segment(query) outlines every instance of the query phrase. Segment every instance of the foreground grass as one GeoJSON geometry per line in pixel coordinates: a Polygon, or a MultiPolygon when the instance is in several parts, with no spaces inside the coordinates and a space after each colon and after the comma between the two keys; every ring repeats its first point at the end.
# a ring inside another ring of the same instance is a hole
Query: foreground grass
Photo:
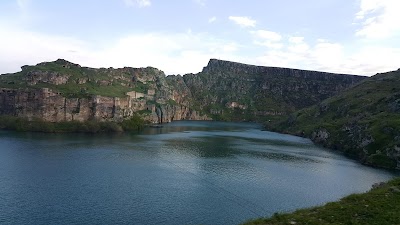
{"type": "Polygon", "coordinates": [[[337,202],[329,203],[323,206],[312,208],[299,210],[292,213],[284,214],[275,214],[270,218],[265,218],[259,219],[245,223],[245,225],[273,225],[277,225],[294,224],[298,225],[302,224],[313,225],[335,224],[374,225],[386,225],[384,224],[393,225],[400,224],[400,177],[389,182],[366,193],[360,194],[354,194],[344,198],[337,202]]]}
{"type": "Polygon", "coordinates": [[[0,129],[20,131],[23,132],[34,132],[57,133],[94,133],[115,132],[134,131],[138,131],[144,128],[146,122],[138,115],[134,115],[130,118],[120,122],[104,121],[87,121],[83,122],[75,121],[66,121],[54,123],[52,122],[47,122],[39,119],[29,120],[22,118],[11,116],[0,116],[0,129]]]}

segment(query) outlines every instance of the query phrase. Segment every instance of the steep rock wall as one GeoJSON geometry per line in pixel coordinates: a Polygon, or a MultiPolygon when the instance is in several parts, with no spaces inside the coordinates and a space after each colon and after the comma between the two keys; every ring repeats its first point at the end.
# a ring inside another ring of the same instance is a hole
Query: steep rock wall
{"type": "Polygon", "coordinates": [[[198,74],[189,74],[184,76],[185,83],[192,92],[193,97],[198,103],[198,107],[212,114],[228,114],[235,111],[244,115],[238,117],[240,118],[246,116],[251,119],[261,116],[272,115],[285,115],[305,107],[310,106],[338,93],[343,90],[354,85],[366,77],[359,76],[312,71],[284,68],[256,66],[226,61],[221,60],[211,59],[206,67],[198,74]]]}
{"type": "Polygon", "coordinates": [[[10,89],[0,88],[0,115],[8,115],[31,119],[38,118],[49,122],[72,121],[85,121],[89,120],[106,121],[119,121],[131,117],[135,112],[144,111],[148,112],[144,116],[145,119],[153,123],[159,123],[170,122],[174,120],[207,120],[207,116],[201,116],[187,106],[181,105],[162,105],[150,103],[143,99],[138,100],[129,96],[122,98],[114,97],[94,96],[90,98],[67,98],[46,88],[38,89],[10,89]]]}

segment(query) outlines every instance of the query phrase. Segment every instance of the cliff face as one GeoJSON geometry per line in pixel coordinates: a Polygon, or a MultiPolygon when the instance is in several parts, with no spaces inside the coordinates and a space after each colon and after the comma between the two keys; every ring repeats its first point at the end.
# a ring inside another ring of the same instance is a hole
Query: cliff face
{"type": "Polygon", "coordinates": [[[285,115],[305,107],[310,106],[338,93],[347,88],[364,79],[364,77],[351,75],[338,74],[282,68],[255,66],[232,62],[212,59],[200,74],[189,74],[184,76],[185,81],[192,93],[198,108],[212,115],[217,118],[241,120],[245,119],[252,120],[257,120],[263,116],[274,116],[285,115]]]}
{"type": "Polygon", "coordinates": [[[173,120],[205,120],[209,118],[231,120],[250,120],[261,121],[267,117],[285,115],[299,109],[321,101],[362,80],[365,77],[346,75],[342,75],[292,69],[255,66],[213,59],[209,63],[200,74],[188,74],[183,76],[167,76],[161,71],[153,67],[141,68],[87,68],[61,59],[56,61],[41,63],[35,66],[23,66],[21,72],[0,76],[0,115],[11,115],[30,119],[37,118],[53,122],[77,120],[81,121],[92,120],[105,121],[110,120],[119,121],[138,113],[147,120],[154,123],[169,122],[173,120]]]}
{"type": "Polygon", "coordinates": [[[380,167],[400,169],[400,70],[382,74],[378,74],[372,77],[368,78],[349,89],[314,106],[299,111],[289,116],[289,118],[277,124],[271,124],[270,127],[280,132],[286,132],[309,137],[315,142],[332,149],[336,149],[361,161],[366,164],[380,167]]]}
{"type": "Polygon", "coordinates": [[[171,122],[173,120],[205,120],[209,118],[195,111],[190,108],[191,93],[181,77],[166,77],[163,72],[151,67],[145,68],[99,69],[87,68],[62,60],[39,64],[35,66],[24,66],[19,73],[0,76],[0,98],[0,115],[11,115],[30,119],[37,118],[52,122],[67,121],[84,121],[88,120],[109,121],[120,121],[131,116],[135,113],[139,113],[147,120],[153,123],[171,122]]]}

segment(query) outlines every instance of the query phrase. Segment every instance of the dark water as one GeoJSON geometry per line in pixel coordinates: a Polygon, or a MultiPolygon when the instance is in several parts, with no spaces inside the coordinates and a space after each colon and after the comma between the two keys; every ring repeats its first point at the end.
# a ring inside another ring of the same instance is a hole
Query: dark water
{"type": "Polygon", "coordinates": [[[0,131],[0,224],[237,224],[252,218],[270,215],[278,211],[288,211],[303,207],[312,206],[339,199],[347,194],[369,190],[373,183],[387,180],[396,175],[385,171],[365,167],[341,156],[314,146],[309,140],[297,137],[261,131],[259,125],[240,123],[200,122],[175,122],[160,128],[149,128],[139,135],[130,134],[104,135],[20,133],[0,131]]]}

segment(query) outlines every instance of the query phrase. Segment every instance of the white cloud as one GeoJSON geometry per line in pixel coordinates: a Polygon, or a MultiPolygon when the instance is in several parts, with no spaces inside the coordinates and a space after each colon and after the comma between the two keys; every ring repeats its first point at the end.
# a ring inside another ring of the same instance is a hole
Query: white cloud
{"type": "Polygon", "coordinates": [[[356,19],[363,19],[369,14],[376,12],[385,5],[383,3],[386,1],[384,0],[360,0],[360,10],[356,15],[356,19]]]}
{"type": "Polygon", "coordinates": [[[263,46],[274,49],[278,49],[283,47],[283,44],[281,43],[280,42],[282,38],[282,37],[279,33],[271,31],[265,30],[256,30],[258,31],[253,31],[251,32],[254,36],[256,40],[255,39],[254,44],[258,45],[263,46]]]}
{"type": "Polygon", "coordinates": [[[217,19],[215,16],[210,18],[209,18],[208,22],[211,23],[215,22],[217,19]]]}
{"type": "Polygon", "coordinates": [[[0,25],[0,44],[0,63],[1,73],[17,72],[22,65],[31,64],[35,64],[42,61],[54,60],[61,57],[67,58],[73,60],[79,61],[83,60],[79,55],[84,55],[88,56],[84,49],[85,43],[79,40],[70,37],[52,36],[21,30],[16,30],[12,28],[0,25]]]}
{"type": "Polygon", "coordinates": [[[146,7],[151,6],[151,1],[149,0],[124,0],[124,2],[127,6],[131,6],[146,7]]]}
{"type": "Polygon", "coordinates": [[[368,38],[389,38],[395,34],[399,34],[400,30],[400,23],[397,21],[400,21],[400,1],[396,0],[360,0],[360,11],[355,15],[357,20],[361,22],[361,27],[356,33],[357,36],[368,38]]]}
{"type": "Polygon", "coordinates": [[[86,66],[95,67],[122,67],[126,66],[137,67],[153,66],[163,70],[168,74],[199,72],[207,63],[210,58],[216,58],[258,65],[287,67],[311,70],[367,75],[394,70],[399,67],[398,60],[400,56],[400,48],[395,48],[367,45],[347,45],[322,39],[318,39],[312,42],[300,36],[283,35],[276,32],[264,30],[256,30],[251,32],[254,42],[240,45],[232,39],[220,39],[207,33],[186,32],[176,33],[136,33],[116,38],[100,46],[78,38],[32,32],[25,29],[20,29],[10,24],[0,23],[0,73],[15,72],[19,70],[22,65],[31,65],[45,61],[51,61],[61,58],[86,66]]]}
{"type": "Polygon", "coordinates": [[[304,42],[304,37],[294,36],[293,36],[289,38],[289,42],[295,44],[299,44],[304,42]]]}
{"type": "Polygon", "coordinates": [[[291,45],[286,48],[279,50],[272,51],[268,51],[262,56],[258,58],[259,63],[263,65],[283,67],[297,68],[311,70],[315,70],[336,72],[340,73],[343,72],[347,72],[342,68],[343,56],[343,49],[341,45],[336,43],[318,43],[312,47],[305,43],[298,43],[300,44],[291,45]]]}
{"type": "Polygon", "coordinates": [[[363,46],[356,48],[351,52],[346,51],[348,46],[338,43],[328,41],[323,39],[319,39],[313,44],[306,43],[303,38],[295,38],[291,37],[285,45],[279,49],[267,49],[265,53],[257,58],[256,64],[268,66],[286,67],[340,73],[367,75],[373,75],[379,72],[385,72],[395,70],[399,67],[398,63],[395,59],[400,58],[400,48],[388,48],[376,46],[363,46]]]}
{"type": "Polygon", "coordinates": [[[205,33],[159,33],[133,34],[118,38],[102,46],[96,46],[96,49],[90,48],[90,43],[71,37],[66,37],[50,35],[20,30],[0,25],[0,67],[0,74],[19,71],[22,65],[33,65],[45,61],[51,61],[62,58],[84,66],[97,67],[122,67],[126,66],[135,67],[143,67],[152,66],[160,69],[164,71],[168,74],[179,74],[199,72],[207,63],[210,58],[218,58],[237,61],[242,61],[238,53],[240,46],[233,41],[217,39],[205,33]]]}
{"type": "Polygon", "coordinates": [[[256,25],[256,20],[254,20],[248,17],[231,16],[227,17],[232,21],[239,25],[239,26],[244,27],[255,27],[256,25]]]}
{"type": "Polygon", "coordinates": [[[279,49],[283,47],[284,45],[281,43],[276,43],[269,41],[254,41],[254,44],[261,46],[263,46],[274,49],[279,49]]]}
{"type": "Polygon", "coordinates": [[[345,57],[342,44],[336,43],[332,43],[327,42],[323,43],[317,43],[312,50],[311,54],[313,59],[316,63],[318,65],[322,68],[330,69],[334,68],[338,70],[340,69],[340,66],[343,62],[345,57]]]}
{"type": "Polygon", "coordinates": [[[348,58],[346,62],[346,66],[349,70],[353,70],[355,73],[362,74],[372,75],[379,72],[385,72],[398,69],[400,67],[397,60],[400,56],[400,48],[390,48],[371,46],[366,46],[361,49],[353,54],[348,58]]]}
{"type": "Polygon", "coordinates": [[[119,39],[108,48],[101,52],[98,60],[99,66],[103,65],[108,65],[116,67],[129,66],[140,67],[153,66],[165,71],[168,74],[199,72],[207,63],[210,58],[226,58],[235,59],[235,54],[239,47],[236,43],[223,40],[217,39],[207,34],[187,32],[188,33],[175,33],[177,34],[165,33],[133,34],[119,39]]]}
{"type": "Polygon", "coordinates": [[[227,53],[233,53],[237,51],[239,46],[237,46],[239,45],[233,42],[230,43],[224,44],[223,44],[221,48],[222,50],[222,52],[227,53]]]}
{"type": "Polygon", "coordinates": [[[282,38],[282,37],[279,33],[271,31],[265,30],[258,30],[254,32],[253,32],[256,36],[260,38],[265,39],[276,42],[276,41],[280,41],[282,38]]]}
{"type": "Polygon", "coordinates": [[[308,53],[310,50],[310,46],[304,41],[304,37],[298,36],[291,36],[290,38],[289,36],[288,43],[289,41],[287,48],[290,52],[302,55],[308,54],[308,53]]]}

